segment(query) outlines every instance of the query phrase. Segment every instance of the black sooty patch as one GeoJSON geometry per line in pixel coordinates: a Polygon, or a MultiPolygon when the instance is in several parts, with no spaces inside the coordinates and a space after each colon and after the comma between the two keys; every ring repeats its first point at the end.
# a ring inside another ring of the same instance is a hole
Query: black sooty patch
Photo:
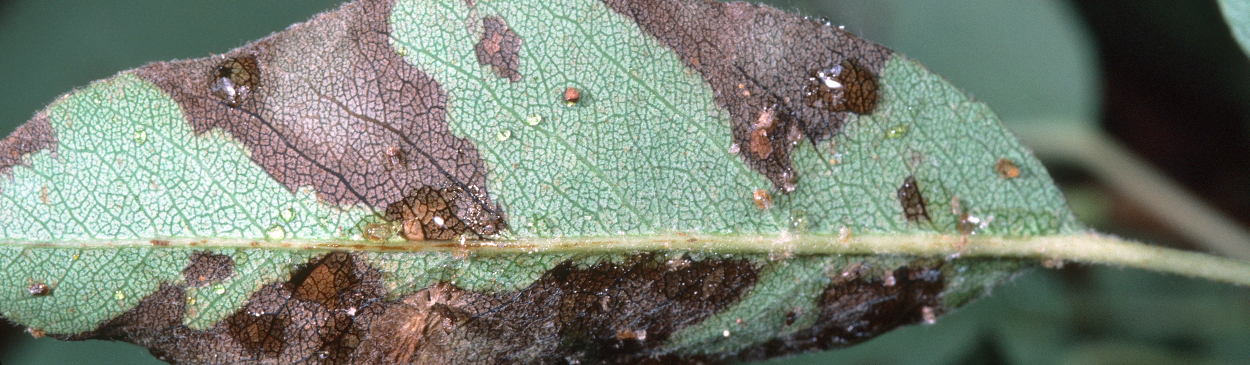
{"type": "Polygon", "coordinates": [[[818,303],[819,314],[815,325],[786,336],[775,339],[745,351],[739,356],[743,359],[763,359],[796,352],[841,348],[859,343],[900,326],[916,323],[926,319],[926,311],[930,317],[943,313],[940,294],[945,286],[944,279],[939,267],[918,263],[896,269],[884,278],[867,279],[859,275],[849,275],[836,279],[825,291],[818,303]]]}
{"type": "Polygon", "coordinates": [[[506,23],[502,17],[495,16],[483,19],[484,34],[474,48],[478,62],[483,65],[489,65],[497,75],[507,79],[511,82],[518,82],[523,77],[519,71],[519,51],[523,41],[506,23]]]}
{"type": "Polygon", "coordinates": [[[929,220],[930,218],[927,212],[926,204],[914,175],[907,177],[897,191],[897,196],[902,207],[904,215],[908,221],[918,222],[922,219],[929,220]]]}
{"type": "Polygon", "coordinates": [[[206,251],[198,251],[191,254],[190,259],[190,263],[183,269],[183,274],[188,286],[197,287],[201,287],[220,282],[233,276],[235,265],[231,256],[216,254],[206,251]]]}
{"type": "Polygon", "coordinates": [[[713,89],[715,102],[730,113],[732,134],[745,163],[768,179],[783,193],[793,192],[799,179],[790,160],[791,150],[803,139],[817,142],[833,137],[853,114],[871,114],[876,106],[879,75],[892,55],[889,49],[854,36],[836,27],[792,15],[770,7],[739,2],[652,0],[603,0],[609,7],[633,20],[647,33],[676,52],[686,66],[698,72],[713,89]]]}

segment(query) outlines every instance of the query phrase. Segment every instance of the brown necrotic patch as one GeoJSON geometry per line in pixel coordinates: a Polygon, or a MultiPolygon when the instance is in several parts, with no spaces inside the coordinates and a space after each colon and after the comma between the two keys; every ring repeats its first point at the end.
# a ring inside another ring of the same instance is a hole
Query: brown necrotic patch
{"type": "Polygon", "coordinates": [[[217,254],[206,251],[198,251],[191,254],[190,259],[190,264],[183,269],[183,274],[188,286],[197,287],[201,287],[220,282],[229,278],[233,275],[235,266],[233,260],[230,256],[217,254]]]}
{"type": "Polygon", "coordinates": [[[49,123],[46,114],[41,112],[28,122],[18,127],[6,138],[0,141],[0,174],[9,175],[12,171],[12,167],[23,163],[23,157],[27,155],[47,148],[55,155],[57,146],[57,137],[55,131],[49,123]]]}
{"type": "Polygon", "coordinates": [[[767,177],[782,192],[792,191],[797,181],[790,159],[790,151],[802,137],[818,142],[835,136],[852,113],[871,114],[877,103],[877,78],[891,55],[891,50],[859,38],[837,28],[782,12],[776,9],[742,2],[726,3],[696,0],[603,0],[609,7],[633,20],[647,33],[675,51],[685,65],[699,72],[714,91],[714,98],[718,105],[729,111],[735,144],[746,147],[741,156],[751,168],[767,177]],[[771,111],[772,128],[760,128],[760,116],[771,111]],[[820,74],[837,83],[825,83],[820,74]],[[811,89],[814,76],[820,83],[811,89]],[[800,138],[790,138],[790,131],[794,131],[800,138]]]}
{"type": "Polygon", "coordinates": [[[927,206],[914,175],[907,177],[897,191],[897,196],[902,207],[903,213],[908,221],[918,222],[922,219],[929,220],[930,218],[927,212],[927,206]]]}
{"type": "Polygon", "coordinates": [[[450,203],[456,201],[457,193],[454,189],[448,188],[437,189],[427,186],[414,191],[402,200],[388,206],[386,210],[386,219],[398,223],[400,235],[409,240],[450,240],[455,238],[461,233],[465,231],[464,223],[458,218],[456,206],[450,203]]]}
{"type": "Polygon", "coordinates": [[[825,290],[818,303],[819,314],[815,325],[744,351],[739,357],[743,359],[763,359],[791,353],[838,348],[854,345],[897,327],[919,322],[926,319],[926,312],[931,316],[940,315],[944,309],[941,305],[941,293],[945,285],[939,266],[918,262],[908,266],[898,268],[881,277],[869,279],[857,274],[839,276],[825,290]]]}
{"type": "Polygon", "coordinates": [[[519,71],[519,51],[523,40],[511,29],[507,25],[502,17],[495,16],[483,19],[483,33],[481,38],[474,48],[476,58],[481,65],[489,65],[496,74],[513,82],[521,81],[522,76],[519,71]]]}
{"type": "MultiPolygon", "coordinates": [[[[312,186],[323,201],[340,206],[365,205],[380,212],[423,186],[454,188],[457,193],[449,203],[457,208],[460,234],[491,235],[505,228],[503,211],[487,195],[486,169],[476,146],[467,139],[458,137],[448,129],[446,110],[447,95],[436,80],[405,62],[389,43],[390,0],[358,1],[226,54],[203,59],[149,64],[134,73],[156,84],[178,102],[196,134],[219,127],[249,148],[252,160],[291,191],[312,186]]],[[[501,33],[498,57],[506,60],[510,45],[507,32],[501,33]]]]}

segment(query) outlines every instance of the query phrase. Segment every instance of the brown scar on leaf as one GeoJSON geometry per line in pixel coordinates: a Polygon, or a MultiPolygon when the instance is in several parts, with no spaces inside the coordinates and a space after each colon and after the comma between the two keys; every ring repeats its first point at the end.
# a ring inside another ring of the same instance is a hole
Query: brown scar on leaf
{"type": "Polygon", "coordinates": [[[996,163],[995,170],[999,176],[1005,179],[1013,179],[1018,177],[1020,173],[1018,168],[1012,160],[1004,157],[999,159],[996,163]]]}
{"type": "Polygon", "coordinates": [[[760,112],[758,117],[756,123],[752,125],[749,144],[751,152],[760,158],[766,159],[773,153],[773,147],[769,135],[776,123],[776,113],[775,108],[769,107],[760,112]]]}
{"type": "Polygon", "coordinates": [[[772,199],[770,195],[767,190],[761,189],[756,189],[753,193],[753,200],[757,208],[763,210],[770,209],[772,206],[772,199]]]}
{"type": "Polygon", "coordinates": [[[908,221],[917,222],[923,218],[925,221],[930,220],[927,210],[926,204],[916,181],[914,175],[909,175],[903,182],[897,191],[897,196],[903,209],[904,215],[908,221]]]}
{"type": "Polygon", "coordinates": [[[0,174],[12,176],[12,167],[23,163],[23,158],[27,155],[46,149],[50,150],[55,158],[58,144],[56,132],[52,127],[45,112],[40,112],[34,118],[18,127],[6,138],[0,141],[0,174]]]}
{"type": "Polygon", "coordinates": [[[427,186],[416,190],[401,201],[391,204],[386,210],[386,218],[399,224],[401,235],[406,239],[412,241],[435,240],[451,240],[464,233],[467,229],[457,216],[456,207],[448,203],[456,200],[457,192],[449,188],[437,189],[427,186]]]}
{"type": "Polygon", "coordinates": [[[217,254],[207,251],[196,251],[191,254],[189,258],[190,262],[183,270],[183,276],[188,286],[195,287],[201,287],[221,282],[233,276],[235,265],[232,257],[225,255],[217,254]]]}
{"type": "Polygon", "coordinates": [[[521,81],[522,76],[519,71],[519,51],[523,41],[506,23],[502,17],[495,16],[483,19],[484,34],[474,48],[478,62],[483,65],[489,65],[498,76],[508,79],[511,83],[521,81]]]}
{"type": "Polygon", "coordinates": [[[714,101],[730,113],[734,144],[751,147],[740,156],[750,168],[766,177],[783,193],[791,192],[799,179],[790,160],[793,141],[804,137],[816,143],[837,135],[845,121],[854,114],[871,114],[877,103],[877,79],[892,54],[888,48],[866,41],[840,29],[813,20],[801,18],[770,7],[739,2],[652,0],[602,0],[613,10],[633,20],[649,35],[675,51],[686,66],[698,72],[714,91],[714,101]],[[813,74],[841,67],[841,71],[830,80],[840,80],[841,88],[836,95],[817,89],[806,90],[813,74]],[[761,128],[756,128],[761,111],[775,108],[774,127],[786,132],[787,138],[771,138],[767,148],[763,142],[761,128]],[[812,105],[807,102],[809,94],[823,100],[827,95],[832,102],[812,105]],[[800,131],[799,138],[788,138],[790,130],[800,131]]]}
{"type": "MultiPolygon", "coordinates": [[[[488,195],[487,169],[476,145],[450,132],[446,115],[448,95],[436,79],[407,63],[389,42],[392,0],[363,0],[352,3],[222,55],[200,59],[152,63],[132,72],[160,87],[179,104],[196,135],[218,127],[249,148],[251,160],[293,193],[302,187],[312,187],[321,201],[338,206],[368,206],[378,213],[422,186],[452,187],[460,192],[452,202],[465,229],[478,237],[496,234],[507,227],[505,213],[488,195]],[[342,34],[335,37],[320,37],[324,34],[342,34]]],[[[511,39],[502,20],[487,21],[487,30],[499,33],[496,56],[503,66],[516,66],[515,51],[520,39],[511,39]]],[[[35,121],[27,129],[47,124],[35,121]]]]}

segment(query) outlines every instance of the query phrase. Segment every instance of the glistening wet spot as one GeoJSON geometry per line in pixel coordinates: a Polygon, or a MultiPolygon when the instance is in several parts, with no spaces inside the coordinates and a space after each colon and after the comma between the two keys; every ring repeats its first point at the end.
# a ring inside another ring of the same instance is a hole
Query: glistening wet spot
{"type": "Polygon", "coordinates": [[[483,19],[484,34],[475,47],[475,54],[479,63],[483,65],[490,65],[496,74],[513,82],[521,81],[522,76],[519,71],[519,51],[523,40],[511,29],[507,25],[502,17],[495,16],[483,19]]]}
{"type": "Polygon", "coordinates": [[[878,98],[878,85],[876,74],[864,67],[858,65],[847,58],[837,65],[812,71],[804,88],[804,98],[808,106],[823,109],[830,112],[850,111],[859,114],[870,114],[875,108],[878,98]]]}
{"type": "Polygon", "coordinates": [[[925,201],[921,194],[920,189],[914,175],[907,177],[897,191],[897,196],[903,209],[903,212],[907,220],[917,223],[920,219],[929,220],[925,201]]]}
{"type": "Polygon", "coordinates": [[[430,240],[451,240],[466,232],[468,228],[457,214],[457,207],[449,203],[456,200],[457,192],[450,188],[437,188],[426,186],[414,191],[400,201],[390,204],[386,210],[386,219],[397,222],[400,228],[399,232],[405,239],[413,241],[430,240]]]}
{"type": "Polygon", "coordinates": [[[209,87],[211,93],[231,107],[237,108],[252,95],[260,81],[260,70],[256,58],[252,56],[242,56],[224,60],[213,69],[212,83],[209,87]]]}
{"type": "Polygon", "coordinates": [[[198,251],[191,254],[188,266],[183,269],[183,274],[188,286],[197,287],[201,287],[220,282],[233,276],[235,265],[231,256],[216,254],[206,251],[198,251]]]}
{"type": "Polygon", "coordinates": [[[52,290],[51,287],[43,283],[38,282],[30,284],[26,289],[26,290],[29,295],[36,296],[42,296],[50,294],[52,290]]]}

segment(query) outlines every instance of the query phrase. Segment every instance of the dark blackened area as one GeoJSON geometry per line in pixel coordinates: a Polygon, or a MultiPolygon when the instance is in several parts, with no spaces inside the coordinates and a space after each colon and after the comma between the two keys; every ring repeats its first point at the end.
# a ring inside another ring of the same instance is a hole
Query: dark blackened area
{"type": "Polygon", "coordinates": [[[55,156],[57,145],[57,138],[55,130],[50,125],[46,114],[41,112],[28,122],[20,126],[6,138],[0,141],[0,174],[7,175],[11,174],[13,166],[23,163],[23,156],[48,148],[55,156]]]}
{"type": "Polygon", "coordinates": [[[793,191],[799,179],[790,163],[790,150],[804,137],[814,142],[825,140],[837,134],[851,113],[870,114],[877,103],[877,78],[892,54],[891,50],[859,38],[837,28],[782,12],[774,8],[741,2],[727,3],[700,0],[686,1],[660,0],[603,0],[611,9],[632,19],[645,31],[676,52],[686,66],[698,71],[713,89],[715,102],[731,114],[733,139],[739,145],[744,161],[755,171],[764,175],[782,192],[793,191]],[[839,72],[829,78],[842,80],[840,88],[807,89],[816,73],[840,68],[839,72]],[[766,129],[757,126],[763,112],[773,113],[766,129]],[[821,103],[808,102],[809,96],[828,101],[821,103]],[[800,138],[791,138],[794,130],[800,138]]]}
{"type": "Polygon", "coordinates": [[[480,64],[491,66],[494,72],[501,77],[505,78],[512,82],[518,82],[523,78],[519,70],[519,51],[523,40],[511,29],[507,25],[502,17],[495,16],[483,19],[484,34],[474,48],[477,59],[480,64]]]}
{"type": "Polygon", "coordinates": [[[819,302],[819,316],[815,325],[782,338],[778,338],[745,351],[739,356],[744,359],[759,360],[791,353],[839,348],[853,345],[900,326],[916,323],[923,320],[926,306],[933,315],[940,315],[943,310],[940,294],[945,286],[944,279],[938,267],[917,263],[892,271],[893,283],[886,279],[878,278],[868,279],[856,274],[840,277],[826,289],[819,302]]]}
{"type": "Polygon", "coordinates": [[[188,286],[196,287],[200,287],[223,281],[229,278],[233,275],[235,266],[233,260],[230,256],[216,254],[206,251],[198,251],[191,254],[190,259],[191,263],[183,269],[183,274],[188,286]]]}
{"type": "Polygon", "coordinates": [[[448,187],[460,192],[451,203],[457,207],[462,231],[480,236],[495,234],[505,227],[503,213],[487,194],[486,168],[476,146],[467,139],[458,137],[449,130],[446,118],[447,94],[436,80],[404,61],[389,43],[391,0],[361,0],[220,56],[194,60],[154,63],[135,70],[135,74],[156,84],[178,102],[196,134],[219,127],[251,150],[251,159],[292,192],[311,185],[323,201],[340,206],[364,205],[380,211],[423,186],[448,187]],[[335,37],[321,37],[316,34],[343,34],[335,37]]]}

